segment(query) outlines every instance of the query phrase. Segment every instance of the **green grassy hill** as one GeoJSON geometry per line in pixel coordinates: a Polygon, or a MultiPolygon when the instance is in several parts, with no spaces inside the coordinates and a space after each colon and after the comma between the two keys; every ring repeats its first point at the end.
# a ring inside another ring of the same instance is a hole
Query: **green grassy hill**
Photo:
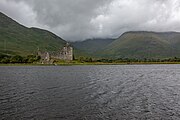
{"type": "Polygon", "coordinates": [[[94,54],[98,51],[102,50],[108,45],[114,41],[114,39],[88,39],[84,41],[71,42],[71,43],[74,48],[74,53],[76,58],[78,58],[82,56],[87,57],[96,58],[100,58],[98,54],[94,54]]]}
{"type": "Polygon", "coordinates": [[[127,32],[122,35],[117,39],[113,42],[107,46],[102,50],[95,53],[102,57],[115,58],[136,58],[140,59],[149,58],[162,58],[175,57],[180,57],[180,33],[174,32],[166,32],[162,33],[154,32],[136,31],[138,32],[127,32]]]}
{"type": "Polygon", "coordinates": [[[56,51],[63,47],[66,42],[66,41],[52,33],[48,31],[36,28],[28,28],[24,26],[21,25],[12,19],[0,12],[0,54],[19,55],[26,55],[30,54],[35,53],[37,52],[38,48],[43,51],[56,51]]]}

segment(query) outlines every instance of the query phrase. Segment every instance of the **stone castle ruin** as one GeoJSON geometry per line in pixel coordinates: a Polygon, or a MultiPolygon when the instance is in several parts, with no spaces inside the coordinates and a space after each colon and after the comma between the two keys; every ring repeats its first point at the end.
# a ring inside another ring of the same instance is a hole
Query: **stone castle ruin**
{"type": "Polygon", "coordinates": [[[38,51],[38,54],[41,58],[41,63],[45,64],[49,64],[53,63],[54,60],[59,59],[57,60],[72,61],[73,59],[73,49],[70,45],[69,43],[65,43],[67,44],[58,52],[46,52],[38,51]]]}

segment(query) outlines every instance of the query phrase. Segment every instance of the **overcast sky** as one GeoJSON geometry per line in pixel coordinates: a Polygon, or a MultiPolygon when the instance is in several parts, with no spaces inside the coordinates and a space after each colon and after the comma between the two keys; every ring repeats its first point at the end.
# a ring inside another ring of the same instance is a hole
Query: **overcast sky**
{"type": "Polygon", "coordinates": [[[153,31],[180,31],[180,0],[0,0],[0,11],[6,14],[20,23],[28,27],[38,27],[49,30],[53,32],[61,37],[66,40],[74,41],[78,40],[82,40],[90,38],[115,38],[120,36],[123,32],[130,31],[138,31],[142,30],[153,31]]]}

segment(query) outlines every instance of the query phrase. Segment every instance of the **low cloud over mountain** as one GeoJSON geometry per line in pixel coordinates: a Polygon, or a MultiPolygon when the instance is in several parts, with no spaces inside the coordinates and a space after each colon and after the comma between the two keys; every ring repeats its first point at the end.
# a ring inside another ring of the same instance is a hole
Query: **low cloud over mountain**
{"type": "Polygon", "coordinates": [[[65,39],[73,41],[86,39],[91,38],[114,38],[120,36],[123,32],[128,31],[136,30],[153,31],[180,31],[180,0],[0,0],[0,11],[6,14],[26,26],[31,27],[38,27],[50,30],[65,39]]]}

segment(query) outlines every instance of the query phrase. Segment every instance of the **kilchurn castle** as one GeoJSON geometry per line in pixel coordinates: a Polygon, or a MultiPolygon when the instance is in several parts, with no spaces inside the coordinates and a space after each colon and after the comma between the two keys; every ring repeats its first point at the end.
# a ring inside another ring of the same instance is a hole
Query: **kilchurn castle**
{"type": "Polygon", "coordinates": [[[41,63],[45,64],[46,63],[53,63],[54,60],[59,59],[57,60],[72,61],[73,59],[73,47],[71,47],[69,43],[66,43],[66,44],[60,51],[56,52],[43,52],[38,50],[38,54],[41,58],[41,63]]]}

